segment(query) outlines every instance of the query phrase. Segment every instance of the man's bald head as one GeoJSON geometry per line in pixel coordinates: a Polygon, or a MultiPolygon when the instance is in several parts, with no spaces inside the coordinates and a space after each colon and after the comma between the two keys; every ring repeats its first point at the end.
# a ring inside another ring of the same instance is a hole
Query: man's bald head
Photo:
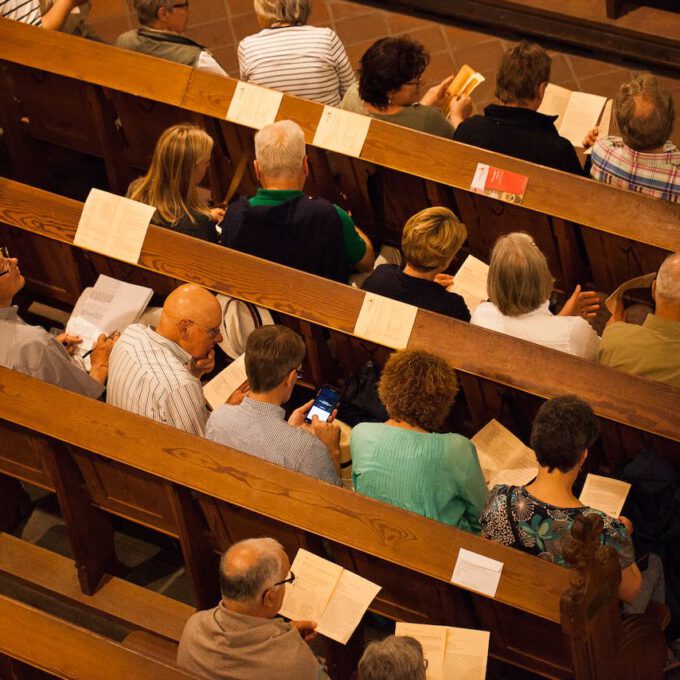
{"type": "Polygon", "coordinates": [[[658,271],[656,282],[656,293],[657,305],[660,299],[668,303],[680,306],[680,253],[673,253],[667,257],[660,267],[658,271]]]}
{"type": "Polygon", "coordinates": [[[256,538],[242,541],[235,544],[223,555],[220,566],[220,579],[222,596],[227,600],[245,603],[257,600],[265,589],[270,587],[277,581],[285,577],[288,567],[288,559],[280,543],[272,538],[256,538]]]}

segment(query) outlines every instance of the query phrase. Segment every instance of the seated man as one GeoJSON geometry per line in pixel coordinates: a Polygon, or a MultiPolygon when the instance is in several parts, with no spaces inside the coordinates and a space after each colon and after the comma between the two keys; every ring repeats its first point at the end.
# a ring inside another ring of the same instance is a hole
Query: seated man
{"type": "Polygon", "coordinates": [[[283,602],[286,583],[294,581],[289,560],[281,545],[272,538],[253,538],[235,544],[221,557],[220,576],[222,599],[215,609],[194,613],[188,620],[183,631],[178,650],[177,665],[198,676],[219,680],[323,680],[328,678],[323,668],[305,641],[311,641],[315,636],[316,623],[308,621],[285,622],[276,616],[283,602]]]}
{"type": "Polygon", "coordinates": [[[425,680],[427,664],[424,659],[422,646],[420,642],[412,637],[391,635],[382,640],[375,640],[367,646],[359,662],[358,669],[358,680],[425,680]]]}
{"type": "Polygon", "coordinates": [[[454,140],[560,170],[580,175],[585,175],[572,144],[566,139],[560,136],[554,124],[557,117],[538,113],[550,76],[551,58],[539,45],[523,41],[507,51],[502,58],[497,75],[495,94],[501,103],[486,106],[483,116],[477,115],[462,122],[455,131],[454,140]]]}
{"type": "Polygon", "coordinates": [[[219,443],[334,484],[340,484],[339,471],[339,428],[329,422],[320,422],[315,415],[310,426],[304,423],[305,417],[312,405],[313,400],[292,412],[287,423],[282,405],[288,401],[295,385],[305,352],[303,339],[289,328],[277,324],[255,329],[248,337],[245,354],[245,367],[250,391],[239,405],[226,404],[213,411],[206,428],[206,437],[219,443]]]}
{"type": "Polygon", "coordinates": [[[91,353],[91,369],[89,374],[71,358],[70,354],[81,339],[64,333],[55,337],[40,327],[27,325],[17,314],[17,307],[12,305],[12,298],[24,287],[25,281],[19,270],[17,259],[8,257],[4,248],[5,257],[0,253],[0,365],[78,393],[96,398],[102,394],[108,373],[109,356],[118,337],[118,333],[109,338],[102,334],[98,339],[91,353]]]}
{"type": "Polygon", "coordinates": [[[196,284],[184,284],[172,292],[166,299],[157,328],[147,327],[139,323],[130,325],[123,333],[111,355],[109,387],[107,393],[107,403],[197,435],[202,435],[209,414],[199,378],[214,369],[214,345],[221,341],[220,324],[222,316],[221,306],[215,296],[196,284]]]}
{"type": "Polygon", "coordinates": [[[675,115],[673,97],[652,75],[644,75],[622,85],[615,98],[614,113],[622,137],[608,136],[597,140],[592,149],[590,174],[599,181],[659,198],[675,202],[680,201],[680,150],[669,139],[673,128],[675,115]]]}
{"type": "Polygon", "coordinates": [[[407,221],[402,232],[402,249],[406,263],[403,270],[397,265],[387,264],[379,265],[361,286],[364,290],[388,297],[432,311],[465,321],[470,321],[470,314],[461,295],[445,290],[453,281],[453,277],[443,273],[449,266],[467,237],[466,226],[459,221],[451,210],[443,207],[432,207],[421,211],[407,221]]]}
{"type": "Polygon", "coordinates": [[[201,45],[181,35],[187,28],[189,9],[189,1],[174,2],[173,0],[133,0],[133,5],[141,28],[125,32],[116,39],[115,45],[122,48],[140,52],[180,63],[218,75],[226,76],[227,74],[210,53],[201,45]]]}
{"type": "Polygon", "coordinates": [[[243,252],[327,278],[346,283],[352,267],[358,271],[370,271],[374,262],[374,253],[370,240],[354,224],[353,220],[345,211],[323,199],[308,197],[302,192],[308,172],[304,133],[297,123],[286,120],[265,127],[255,135],[255,172],[262,186],[251,199],[242,198],[230,206],[222,223],[222,244],[243,252]]]}
{"type": "Polygon", "coordinates": [[[655,313],[649,314],[642,325],[626,323],[622,320],[622,306],[618,307],[604,331],[599,348],[599,363],[644,377],[668,383],[680,388],[680,253],[669,255],[660,267],[656,279],[652,285],[652,292],[656,305],[655,313]]]}
{"type": "Polygon", "coordinates": [[[0,0],[0,17],[21,22],[51,30],[59,31],[63,28],[72,11],[77,7],[84,4],[87,0],[55,0],[46,12],[41,14],[40,0],[0,0]]]}

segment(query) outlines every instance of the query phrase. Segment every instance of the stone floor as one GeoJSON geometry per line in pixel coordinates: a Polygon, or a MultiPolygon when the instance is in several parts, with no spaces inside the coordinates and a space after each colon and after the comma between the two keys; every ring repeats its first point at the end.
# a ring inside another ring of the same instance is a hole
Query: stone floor
{"type": "MultiPolygon", "coordinates": [[[[435,84],[467,63],[479,71],[488,79],[476,91],[473,97],[477,112],[492,101],[497,64],[504,50],[518,39],[518,35],[493,33],[469,26],[438,23],[395,12],[389,12],[359,3],[340,0],[314,0],[309,23],[332,27],[344,43],[355,69],[363,52],[378,38],[388,35],[407,35],[423,43],[431,53],[431,62],[425,77],[426,84],[435,84]]],[[[205,45],[231,75],[238,76],[237,45],[242,38],[259,30],[251,0],[191,0],[188,36],[205,45]]],[[[553,57],[552,82],[568,88],[612,97],[621,83],[643,70],[639,65],[597,59],[588,54],[546,44],[553,57]]],[[[104,40],[111,41],[122,32],[137,25],[131,0],[93,0],[90,24],[104,40]]],[[[680,102],[680,80],[658,73],[666,85],[680,102]]],[[[680,143],[680,130],[676,130],[676,138],[680,143]]]]}

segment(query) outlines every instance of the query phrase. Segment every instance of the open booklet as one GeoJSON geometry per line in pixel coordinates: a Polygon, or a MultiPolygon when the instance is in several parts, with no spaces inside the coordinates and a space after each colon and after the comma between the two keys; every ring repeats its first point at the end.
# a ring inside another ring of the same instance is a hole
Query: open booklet
{"type": "Polygon", "coordinates": [[[462,296],[469,311],[472,314],[478,305],[483,301],[488,300],[487,285],[489,266],[485,263],[471,255],[469,255],[454,276],[454,283],[447,288],[448,292],[454,292],[462,296]]]}
{"type": "Polygon", "coordinates": [[[555,125],[561,136],[567,138],[576,147],[582,147],[584,139],[589,131],[595,127],[599,127],[599,136],[608,135],[611,118],[612,101],[602,96],[573,91],[548,83],[541,106],[537,109],[539,113],[558,116],[555,125]]]}
{"type": "Polygon", "coordinates": [[[534,452],[496,420],[492,419],[486,426],[473,436],[471,440],[476,446],[478,457],[487,486],[491,488],[499,483],[514,486],[521,486],[527,484],[537,475],[538,465],[534,452]]]}
{"type": "Polygon", "coordinates": [[[619,480],[588,473],[579,500],[585,505],[597,509],[614,518],[619,517],[631,486],[630,484],[619,480]]]}
{"type": "Polygon", "coordinates": [[[85,289],[76,303],[66,327],[66,333],[82,336],[82,341],[77,350],[77,354],[82,355],[92,348],[101,333],[108,335],[116,331],[122,332],[126,327],[137,320],[145,310],[153,294],[153,289],[146,287],[128,283],[100,274],[94,286],[85,289]]]}
{"type": "Polygon", "coordinates": [[[379,586],[333,563],[303,549],[299,549],[290,570],[295,576],[295,581],[287,585],[283,603],[279,614],[293,620],[309,620],[317,623],[317,632],[342,644],[346,644],[373,600],[380,590],[379,586]]]}
{"type": "Polygon", "coordinates": [[[203,394],[213,410],[225,403],[232,393],[247,381],[247,377],[245,369],[245,352],[235,360],[210,381],[203,386],[203,394]]]}
{"type": "Polygon", "coordinates": [[[413,637],[421,643],[424,655],[428,662],[426,674],[427,680],[485,680],[490,635],[488,631],[482,631],[462,628],[432,625],[403,623],[397,622],[395,635],[413,637]]]}
{"type": "Polygon", "coordinates": [[[648,274],[633,278],[623,283],[606,299],[605,304],[609,312],[613,314],[616,309],[618,301],[626,291],[638,288],[649,288],[656,277],[656,272],[648,274]]]}
{"type": "Polygon", "coordinates": [[[452,81],[447,88],[445,100],[442,104],[442,110],[448,114],[450,100],[460,95],[465,95],[470,96],[479,85],[485,81],[484,76],[472,69],[469,65],[465,64],[460,69],[452,81]]]}

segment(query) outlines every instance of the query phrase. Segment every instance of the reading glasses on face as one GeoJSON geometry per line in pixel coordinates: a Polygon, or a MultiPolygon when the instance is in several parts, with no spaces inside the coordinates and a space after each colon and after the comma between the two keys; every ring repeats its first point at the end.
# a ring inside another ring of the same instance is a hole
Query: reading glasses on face
{"type": "Polygon", "coordinates": [[[277,586],[282,585],[289,583],[291,584],[294,583],[295,579],[295,575],[291,570],[290,572],[290,576],[287,578],[281,581],[277,582],[272,585],[272,588],[277,586]]]}
{"type": "Polygon", "coordinates": [[[10,256],[8,248],[0,245],[0,255],[2,255],[3,259],[2,267],[2,271],[0,271],[0,277],[5,275],[9,273],[10,265],[10,261],[9,263],[10,256]]]}
{"type": "Polygon", "coordinates": [[[209,334],[214,338],[217,338],[220,334],[220,327],[210,328],[205,327],[192,320],[187,319],[188,322],[193,324],[200,328],[204,331],[209,334]]]}

